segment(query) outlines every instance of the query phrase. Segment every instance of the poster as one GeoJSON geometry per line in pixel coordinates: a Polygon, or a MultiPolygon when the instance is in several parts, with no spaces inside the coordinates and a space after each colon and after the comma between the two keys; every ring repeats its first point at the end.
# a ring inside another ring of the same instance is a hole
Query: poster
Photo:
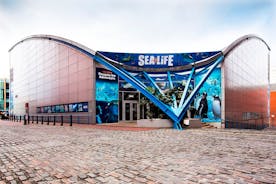
{"type": "MultiPolygon", "coordinates": [[[[197,115],[202,118],[201,121],[204,122],[221,122],[221,70],[220,68],[216,68],[211,74],[200,89],[195,99],[195,106],[198,114],[197,115]],[[203,97],[206,93],[206,101],[207,99],[206,111],[208,111],[204,114],[204,109],[203,107],[201,110],[201,104],[204,104],[202,99],[205,98],[205,97],[203,97]],[[201,115],[201,111],[204,115],[201,115]]],[[[195,84],[197,85],[203,77],[206,74],[198,75],[195,79],[195,84]]]]}
{"type": "Polygon", "coordinates": [[[107,123],[118,122],[118,105],[119,95],[118,76],[111,71],[101,68],[96,68],[96,122],[99,124],[103,123],[107,123]]]}

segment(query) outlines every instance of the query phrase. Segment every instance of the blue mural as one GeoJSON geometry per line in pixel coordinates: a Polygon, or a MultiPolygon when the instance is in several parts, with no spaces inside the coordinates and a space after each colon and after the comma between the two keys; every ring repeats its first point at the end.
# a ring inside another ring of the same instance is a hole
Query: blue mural
{"type": "Polygon", "coordinates": [[[169,54],[164,53],[160,54],[146,53],[121,53],[107,52],[99,51],[99,53],[109,58],[118,62],[123,63],[126,65],[135,66],[137,66],[149,68],[163,68],[186,65],[212,56],[219,53],[221,51],[207,52],[185,53],[167,53],[169,54]]]}
{"type": "Polygon", "coordinates": [[[107,123],[118,122],[118,101],[119,95],[118,76],[111,71],[101,68],[96,68],[96,122],[99,124],[103,123],[107,123]]]}
{"type": "MultiPolygon", "coordinates": [[[[197,110],[197,116],[202,118],[202,122],[221,122],[221,70],[220,68],[216,68],[208,78],[200,89],[196,97],[195,98],[195,107],[197,110]]],[[[195,77],[195,84],[197,85],[202,78],[203,78],[204,74],[195,77]]]]}

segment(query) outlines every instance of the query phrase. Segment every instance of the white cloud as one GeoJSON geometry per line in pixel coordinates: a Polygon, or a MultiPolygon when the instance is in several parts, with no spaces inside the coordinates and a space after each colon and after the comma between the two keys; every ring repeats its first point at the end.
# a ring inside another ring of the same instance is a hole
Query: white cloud
{"type": "MultiPolygon", "coordinates": [[[[226,18],[217,16],[215,6],[219,1],[193,1],[173,0],[169,1],[151,0],[92,0],[84,0],[80,1],[74,0],[59,1],[51,0],[46,1],[42,0],[26,0],[13,7],[4,9],[0,7],[0,21],[1,25],[0,30],[0,59],[1,63],[0,70],[0,76],[8,76],[8,55],[7,51],[14,43],[27,36],[34,34],[51,34],[71,39],[89,47],[94,50],[116,51],[127,52],[181,52],[204,51],[218,50],[223,48],[239,37],[245,34],[254,33],[262,37],[270,44],[273,50],[275,41],[272,33],[276,31],[275,24],[271,24],[276,20],[275,12],[267,27],[265,14],[257,15],[257,19],[249,24],[242,20],[243,25],[238,22],[234,24],[230,24],[222,21],[226,18]]],[[[271,53],[273,60],[274,61],[275,56],[271,53]]]]}

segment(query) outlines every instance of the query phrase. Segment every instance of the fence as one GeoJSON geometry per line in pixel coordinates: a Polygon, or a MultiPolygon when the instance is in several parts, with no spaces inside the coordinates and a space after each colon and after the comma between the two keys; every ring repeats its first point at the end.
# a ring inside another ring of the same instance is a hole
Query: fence
{"type": "Polygon", "coordinates": [[[56,123],[60,123],[62,127],[64,123],[68,124],[71,126],[74,124],[92,124],[92,118],[89,116],[74,116],[70,115],[64,116],[65,115],[59,116],[44,116],[32,115],[28,116],[24,115],[13,115],[8,118],[12,121],[19,122],[23,121],[24,123],[24,125],[32,123],[41,124],[45,124],[49,125],[51,123],[54,125],[56,125],[56,123]]]}
{"type": "Polygon", "coordinates": [[[269,127],[269,120],[266,119],[268,118],[259,118],[261,119],[257,119],[241,120],[242,121],[236,120],[225,120],[225,128],[229,128],[244,129],[252,129],[261,130],[265,128],[269,127]],[[267,120],[267,124],[266,122],[267,120]]]}

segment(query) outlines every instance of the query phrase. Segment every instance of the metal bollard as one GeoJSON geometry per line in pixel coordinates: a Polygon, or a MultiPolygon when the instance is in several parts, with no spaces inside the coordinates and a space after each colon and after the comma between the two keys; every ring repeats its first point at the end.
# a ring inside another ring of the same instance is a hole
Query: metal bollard
{"type": "Polygon", "coordinates": [[[53,125],[55,126],[56,122],[56,119],[54,115],[53,125]]]}
{"type": "Polygon", "coordinates": [[[63,116],[60,116],[61,123],[60,126],[63,126],[63,116]]]}
{"type": "Polygon", "coordinates": [[[49,125],[49,116],[47,116],[47,125],[49,125]]]}
{"type": "Polygon", "coordinates": [[[19,117],[19,122],[21,122],[21,114],[19,117]]]}
{"type": "MultiPolygon", "coordinates": [[[[26,116],[24,115],[24,125],[26,125],[28,123],[26,122],[26,116]]],[[[21,117],[21,116],[20,117],[21,117]]],[[[20,118],[21,119],[21,118],[20,118]]]]}
{"type": "Polygon", "coordinates": [[[63,126],[63,116],[61,116],[61,126],[63,126]]]}
{"type": "Polygon", "coordinates": [[[28,114],[28,120],[27,121],[29,125],[30,123],[30,116],[28,114]]]}
{"type": "Polygon", "coordinates": [[[32,116],[32,125],[34,122],[34,116],[32,116]]]}
{"type": "Polygon", "coordinates": [[[44,118],[45,117],[41,116],[41,124],[43,124],[44,118]]]}
{"type": "Polygon", "coordinates": [[[38,116],[36,116],[37,121],[36,122],[38,125],[38,116]]]}
{"type": "Polygon", "coordinates": [[[72,115],[70,115],[70,126],[72,126],[72,115]]]}

